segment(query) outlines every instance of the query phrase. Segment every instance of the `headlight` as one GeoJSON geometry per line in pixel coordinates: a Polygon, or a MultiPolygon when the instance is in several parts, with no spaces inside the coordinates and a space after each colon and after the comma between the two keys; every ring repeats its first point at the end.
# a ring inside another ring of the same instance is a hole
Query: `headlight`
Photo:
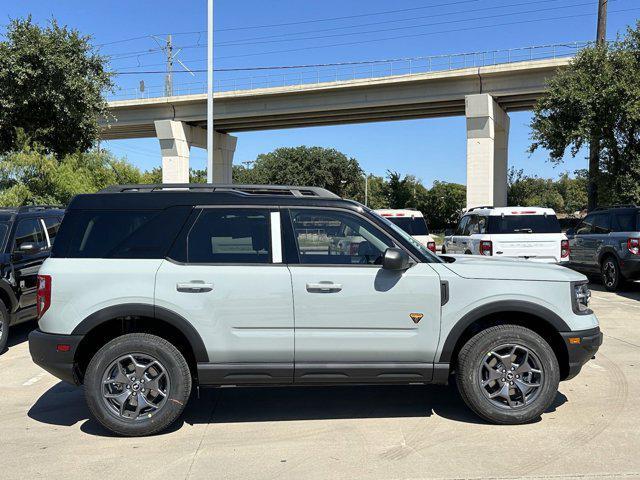
{"type": "Polygon", "coordinates": [[[572,303],[574,312],[579,314],[582,313],[590,312],[588,304],[591,296],[591,292],[588,286],[588,282],[582,282],[578,283],[572,283],[572,303]]]}

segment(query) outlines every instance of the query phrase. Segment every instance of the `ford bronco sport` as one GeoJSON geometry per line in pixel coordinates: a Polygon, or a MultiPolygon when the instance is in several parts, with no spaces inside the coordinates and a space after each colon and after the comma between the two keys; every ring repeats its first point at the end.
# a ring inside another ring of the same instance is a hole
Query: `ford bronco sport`
{"type": "Polygon", "coordinates": [[[39,328],[29,336],[31,355],[36,363],[63,380],[83,386],[90,411],[101,424],[117,434],[133,436],[153,434],[166,428],[182,413],[194,386],[373,384],[445,384],[454,372],[462,398],[480,416],[495,423],[514,424],[535,420],[554,401],[559,382],[575,376],[603,341],[597,318],[588,307],[589,293],[584,275],[558,266],[467,256],[439,258],[397,226],[363,206],[319,188],[227,185],[184,185],[120,186],[72,199],[51,255],[40,272],[38,292],[39,328]],[[344,239],[359,239],[357,248],[335,248],[344,239]]]}
{"type": "Polygon", "coordinates": [[[59,207],[49,206],[24,206],[12,208],[0,208],[0,354],[4,351],[8,339],[10,326],[37,319],[35,295],[36,294],[38,270],[49,254],[64,213],[59,207]]]}

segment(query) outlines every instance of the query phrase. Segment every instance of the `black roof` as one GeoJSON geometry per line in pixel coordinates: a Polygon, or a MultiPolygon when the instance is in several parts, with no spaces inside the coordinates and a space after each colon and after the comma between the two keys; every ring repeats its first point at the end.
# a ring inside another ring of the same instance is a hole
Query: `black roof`
{"type": "Polygon", "coordinates": [[[351,208],[358,204],[350,200],[345,200],[324,188],[301,186],[248,185],[192,184],[154,184],[152,185],[119,185],[106,188],[95,194],[84,194],[76,196],[69,205],[69,209],[161,209],[181,205],[304,205],[328,206],[340,204],[351,208]]]}

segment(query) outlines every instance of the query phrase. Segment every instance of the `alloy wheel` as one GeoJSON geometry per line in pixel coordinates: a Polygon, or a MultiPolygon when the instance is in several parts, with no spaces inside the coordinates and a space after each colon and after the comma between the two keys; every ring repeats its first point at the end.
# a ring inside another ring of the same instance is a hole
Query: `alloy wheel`
{"type": "Polygon", "coordinates": [[[482,392],[489,401],[496,406],[503,409],[515,409],[522,408],[533,402],[538,397],[544,381],[544,373],[539,358],[529,349],[521,345],[513,344],[503,344],[487,353],[480,365],[478,371],[478,379],[482,392]]]}
{"type": "Polygon", "coordinates": [[[602,272],[603,280],[606,286],[610,288],[614,286],[617,278],[617,268],[613,260],[609,259],[603,265],[602,272]]]}
{"type": "Polygon", "coordinates": [[[129,421],[140,421],[150,418],[160,411],[166,402],[170,391],[170,379],[164,366],[153,356],[146,354],[135,353],[120,357],[109,365],[105,371],[102,380],[102,398],[111,413],[117,417],[129,421]]]}

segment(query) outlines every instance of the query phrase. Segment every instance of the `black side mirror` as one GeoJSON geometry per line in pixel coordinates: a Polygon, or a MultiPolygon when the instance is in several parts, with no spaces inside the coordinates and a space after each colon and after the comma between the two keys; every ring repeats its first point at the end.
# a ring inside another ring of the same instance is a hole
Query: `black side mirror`
{"type": "Polygon", "coordinates": [[[410,257],[402,250],[398,248],[387,248],[384,254],[382,265],[385,270],[400,271],[407,270],[411,264],[410,257]]]}

